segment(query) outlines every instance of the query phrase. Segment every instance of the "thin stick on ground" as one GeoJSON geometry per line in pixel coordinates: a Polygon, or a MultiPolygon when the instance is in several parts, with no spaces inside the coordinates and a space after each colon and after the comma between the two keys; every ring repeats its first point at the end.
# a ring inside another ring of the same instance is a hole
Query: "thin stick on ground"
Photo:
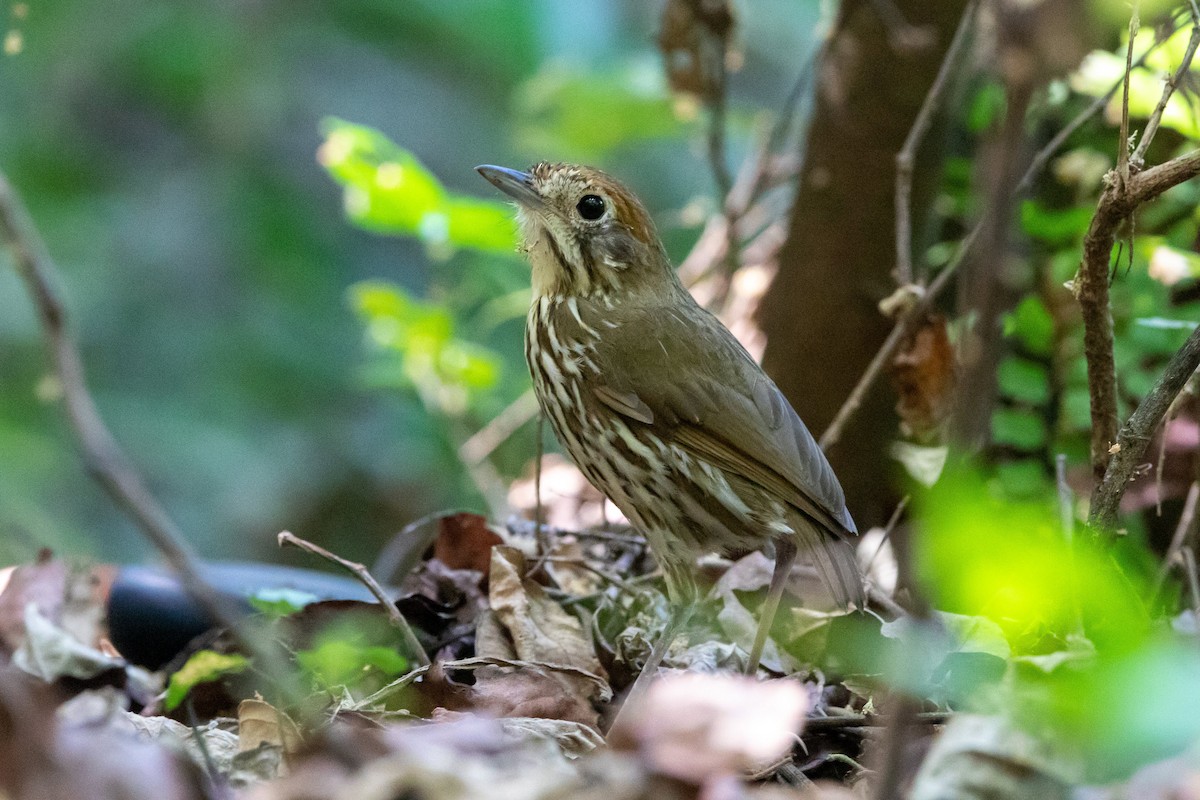
{"type": "MultiPolygon", "coordinates": [[[[1108,464],[1103,477],[1092,494],[1089,524],[1100,530],[1110,531],[1114,528],[1120,502],[1155,430],[1173,401],[1200,365],[1200,327],[1196,328],[1184,344],[1171,358],[1161,376],[1118,433],[1114,454],[1108,464]]],[[[1153,171],[1149,171],[1133,178],[1138,180],[1153,171]]]]}
{"type": "Polygon", "coordinates": [[[939,107],[953,68],[956,64],[974,19],[977,3],[973,0],[966,7],[934,81],[927,94],[901,149],[896,155],[895,204],[895,231],[896,265],[894,275],[898,285],[913,283],[911,203],[913,173],[917,151],[932,122],[935,111],[939,107]]]}
{"type": "MultiPolygon", "coordinates": [[[[891,717],[879,714],[853,714],[843,716],[812,718],[807,719],[804,726],[803,733],[810,733],[848,729],[884,727],[888,725],[891,717]]],[[[919,712],[913,716],[912,721],[917,724],[940,725],[947,723],[953,716],[950,712],[919,712]]]]}
{"type": "Polygon", "coordinates": [[[393,600],[384,591],[363,564],[347,560],[318,545],[298,537],[286,530],[277,535],[278,546],[293,546],[318,556],[339,566],[355,575],[379,602],[384,609],[393,625],[400,633],[412,657],[422,666],[428,666],[431,662],[407,621],[393,600]]]}

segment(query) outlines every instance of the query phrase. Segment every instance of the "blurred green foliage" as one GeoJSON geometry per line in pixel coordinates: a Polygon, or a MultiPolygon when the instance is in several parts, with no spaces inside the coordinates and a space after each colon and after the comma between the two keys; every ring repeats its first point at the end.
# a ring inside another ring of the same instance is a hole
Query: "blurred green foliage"
{"type": "MultiPolygon", "coordinates": [[[[611,4],[522,0],[238,4],[129,2],[119,15],[83,0],[5,7],[14,43],[0,78],[0,165],[22,193],[57,262],[100,410],[158,495],[204,555],[303,559],[275,552],[274,533],[289,527],[352,558],[370,560],[383,538],[418,516],[443,507],[484,505],[457,456],[457,446],[526,388],[520,334],[528,293],[528,272],[514,253],[511,213],[471,169],[478,163],[523,165],[543,158],[589,160],[635,179],[677,257],[695,235],[671,220],[670,211],[711,190],[708,169],[692,143],[702,128],[674,113],[651,36],[658,8],[631,0],[611,4]]],[[[0,559],[26,561],[41,545],[113,559],[141,559],[147,550],[135,530],[85,475],[63,421],[30,304],[9,268],[0,268],[0,559]]],[[[810,43],[819,3],[765,0],[744,12],[746,67],[734,79],[749,108],[769,107],[784,95],[810,43]]],[[[495,454],[495,468],[506,477],[521,471],[533,450],[532,431],[525,428],[495,454]]],[[[731,159],[747,148],[749,128],[738,122],[731,159]]]]}
{"type": "Polygon", "coordinates": [[[210,650],[200,650],[189,657],[182,667],[170,675],[163,703],[164,709],[169,712],[177,708],[196,686],[218,680],[226,676],[241,673],[250,668],[250,660],[244,655],[235,653],[229,654],[220,653],[210,650]]]}

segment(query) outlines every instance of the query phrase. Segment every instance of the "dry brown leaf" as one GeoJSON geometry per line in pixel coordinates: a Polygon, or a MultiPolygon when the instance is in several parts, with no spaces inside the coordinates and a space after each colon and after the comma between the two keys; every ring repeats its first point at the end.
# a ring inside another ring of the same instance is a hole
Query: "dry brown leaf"
{"type": "MultiPolygon", "coordinates": [[[[489,602],[497,622],[505,629],[512,644],[512,655],[521,660],[560,664],[603,676],[604,671],[595,653],[594,646],[579,620],[546,596],[541,586],[525,578],[526,560],[523,552],[511,547],[495,547],[492,556],[489,602]]],[[[503,658],[508,654],[478,652],[480,656],[496,655],[503,658]]]]}
{"type": "Polygon", "coordinates": [[[238,705],[238,737],[239,751],[243,752],[255,749],[264,743],[283,748],[284,752],[293,753],[298,749],[301,743],[301,736],[298,726],[287,714],[258,697],[244,700],[238,705]]]}
{"type": "Polygon", "coordinates": [[[9,576],[6,586],[0,594],[0,642],[9,656],[19,648],[25,638],[24,618],[26,606],[31,603],[35,603],[43,615],[57,620],[63,602],[67,577],[67,569],[64,562],[53,558],[49,550],[43,550],[35,563],[16,567],[9,576]]]}
{"type": "Polygon", "coordinates": [[[474,569],[486,576],[491,562],[491,550],[494,545],[503,544],[503,539],[488,527],[486,518],[473,513],[458,513],[438,519],[438,533],[434,543],[433,557],[451,569],[474,569]]]}
{"type": "Polygon", "coordinates": [[[705,99],[711,99],[722,90],[723,83],[720,73],[724,68],[723,62],[735,22],[731,5],[723,0],[669,0],[664,6],[658,42],[664,57],[668,80],[673,91],[693,94],[705,99]]]}
{"type": "Polygon", "coordinates": [[[940,441],[942,429],[952,408],[956,381],[955,353],[949,338],[946,318],[939,314],[927,314],[915,329],[908,335],[893,359],[889,369],[891,380],[898,396],[897,407],[903,433],[919,442],[928,443],[940,441]]]}

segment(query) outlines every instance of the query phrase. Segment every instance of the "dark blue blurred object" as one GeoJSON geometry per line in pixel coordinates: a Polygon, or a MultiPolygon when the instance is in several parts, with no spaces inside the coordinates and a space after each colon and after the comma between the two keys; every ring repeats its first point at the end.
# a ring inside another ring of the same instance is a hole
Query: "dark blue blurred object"
{"type": "MultiPolygon", "coordinates": [[[[184,589],[172,572],[161,568],[140,566],[125,566],[118,571],[108,598],[109,637],[115,647],[131,662],[152,670],[162,667],[196,637],[215,627],[214,621],[184,589]]],[[[313,596],[318,600],[356,600],[374,602],[375,598],[356,580],[313,570],[250,562],[206,562],[201,569],[202,577],[219,592],[233,600],[248,614],[254,611],[247,598],[266,590],[289,590],[313,596]]]]}

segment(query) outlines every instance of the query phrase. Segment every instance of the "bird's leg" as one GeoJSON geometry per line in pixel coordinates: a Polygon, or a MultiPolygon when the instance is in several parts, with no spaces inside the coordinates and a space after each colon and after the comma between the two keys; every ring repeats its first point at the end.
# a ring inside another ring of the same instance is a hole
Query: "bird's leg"
{"type": "Polygon", "coordinates": [[[693,612],[694,604],[689,602],[672,606],[667,624],[663,632],[653,645],[647,660],[626,696],[610,729],[615,728],[618,722],[627,709],[635,706],[645,694],[665,656],[671,644],[690,619],[693,612]]]}
{"type": "Polygon", "coordinates": [[[752,676],[757,673],[764,647],[777,613],[786,584],[797,555],[796,545],[790,540],[779,537],[774,543],[776,556],[775,564],[766,599],[762,608],[754,642],[749,657],[745,674],[752,676]]]}

